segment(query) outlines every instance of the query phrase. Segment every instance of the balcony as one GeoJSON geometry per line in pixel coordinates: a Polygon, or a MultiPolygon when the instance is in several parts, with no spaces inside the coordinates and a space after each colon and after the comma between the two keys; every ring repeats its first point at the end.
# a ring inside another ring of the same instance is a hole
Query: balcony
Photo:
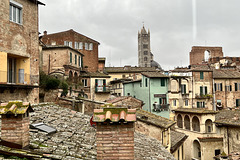
{"type": "Polygon", "coordinates": [[[0,87],[3,88],[10,88],[8,87],[15,88],[36,88],[38,87],[39,79],[39,75],[32,75],[21,72],[0,71],[0,87]]]}
{"type": "Polygon", "coordinates": [[[169,111],[169,108],[170,104],[163,104],[159,105],[161,104],[155,104],[157,105],[153,105],[153,112],[158,112],[165,111],[169,111]]]}
{"type": "Polygon", "coordinates": [[[195,98],[198,99],[209,99],[213,97],[211,94],[195,94],[195,98]]]}
{"type": "Polygon", "coordinates": [[[95,86],[95,93],[110,93],[110,86],[106,86],[103,85],[99,86],[95,86]]]}

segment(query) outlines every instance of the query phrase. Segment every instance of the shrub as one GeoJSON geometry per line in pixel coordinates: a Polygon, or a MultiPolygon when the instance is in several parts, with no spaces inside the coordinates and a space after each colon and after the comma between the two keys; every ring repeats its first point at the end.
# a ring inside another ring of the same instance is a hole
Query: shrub
{"type": "Polygon", "coordinates": [[[57,89],[60,83],[60,80],[57,79],[53,77],[49,77],[46,82],[46,89],[57,89]]]}
{"type": "Polygon", "coordinates": [[[63,90],[61,96],[66,96],[68,92],[68,84],[64,81],[63,81],[60,88],[64,89],[63,90]]]}

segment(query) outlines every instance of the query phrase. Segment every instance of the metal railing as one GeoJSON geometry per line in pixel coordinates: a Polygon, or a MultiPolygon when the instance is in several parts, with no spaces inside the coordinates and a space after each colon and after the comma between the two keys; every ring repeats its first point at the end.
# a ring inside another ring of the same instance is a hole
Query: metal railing
{"type": "Polygon", "coordinates": [[[30,85],[34,85],[39,84],[39,75],[34,75],[18,72],[4,71],[0,71],[0,83],[13,84],[19,84],[30,85]]]}
{"type": "Polygon", "coordinates": [[[98,93],[103,93],[110,92],[110,86],[106,86],[102,85],[103,86],[95,86],[95,92],[98,93]]]}
{"type": "Polygon", "coordinates": [[[157,105],[153,105],[153,111],[155,112],[168,111],[169,111],[169,108],[170,104],[155,104],[157,105]]]}

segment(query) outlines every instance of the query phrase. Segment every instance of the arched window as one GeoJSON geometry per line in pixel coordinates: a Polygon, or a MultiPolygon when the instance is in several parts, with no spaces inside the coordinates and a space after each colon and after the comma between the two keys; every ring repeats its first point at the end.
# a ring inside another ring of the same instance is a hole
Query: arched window
{"type": "Polygon", "coordinates": [[[208,61],[210,57],[210,53],[207,49],[204,53],[204,61],[208,61]]]}
{"type": "Polygon", "coordinates": [[[205,123],[205,132],[207,133],[211,133],[213,131],[213,127],[212,120],[208,119],[207,119],[205,123]]]}
{"type": "Polygon", "coordinates": [[[199,159],[201,159],[201,148],[200,143],[196,140],[194,140],[193,143],[193,152],[194,156],[193,154],[194,158],[199,159]]]}
{"type": "Polygon", "coordinates": [[[73,79],[73,75],[72,71],[69,71],[69,79],[72,80],[73,79]]]}
{"type": "Polygon", "coordinates": [[[179,128],[183,128],[182,120],[182,116],[179,114],[177,117],[177,125],[179,128]]]}
{"type": "Polygon", "coordinates": [[[184,120],[184,125],[185,129],[191,130],[190,129],[190,119],[188,115],[185,115],[184,120]]]}
{"type": "Polygon", "coordinates": [[[74,80],[76,84],[78,81],[78,75],[76,71],[74,74],[74,80]]]}
{"type": "Polygon", "coordinates": [[[192,120],[192,127],[193,131],[197,131],[200,132],[200,122],[198,118],[199,117],[194,116],[192,120]]]}
{"type": "Polygon", "coordinates": [[[147,57],[144,57],[144,61],[147,61],[147,57]]]}

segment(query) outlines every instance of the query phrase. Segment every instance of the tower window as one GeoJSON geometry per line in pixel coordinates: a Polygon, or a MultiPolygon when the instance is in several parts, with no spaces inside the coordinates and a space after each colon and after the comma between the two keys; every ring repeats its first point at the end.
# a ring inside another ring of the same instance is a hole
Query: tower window
{"type": "Polygon", "coordinates": [[[143,44],[143,48],[148,48],[148,44],[143,44]]]}
{"type": "Polygon", "coordinates": [[[147,57],[144,57],[144,61],[147,61],[147,57]]]}
{"type": "Polygon", "coordinates": [[[148,51],[144,51],[144,55],[148,55],[148,51]]]}

